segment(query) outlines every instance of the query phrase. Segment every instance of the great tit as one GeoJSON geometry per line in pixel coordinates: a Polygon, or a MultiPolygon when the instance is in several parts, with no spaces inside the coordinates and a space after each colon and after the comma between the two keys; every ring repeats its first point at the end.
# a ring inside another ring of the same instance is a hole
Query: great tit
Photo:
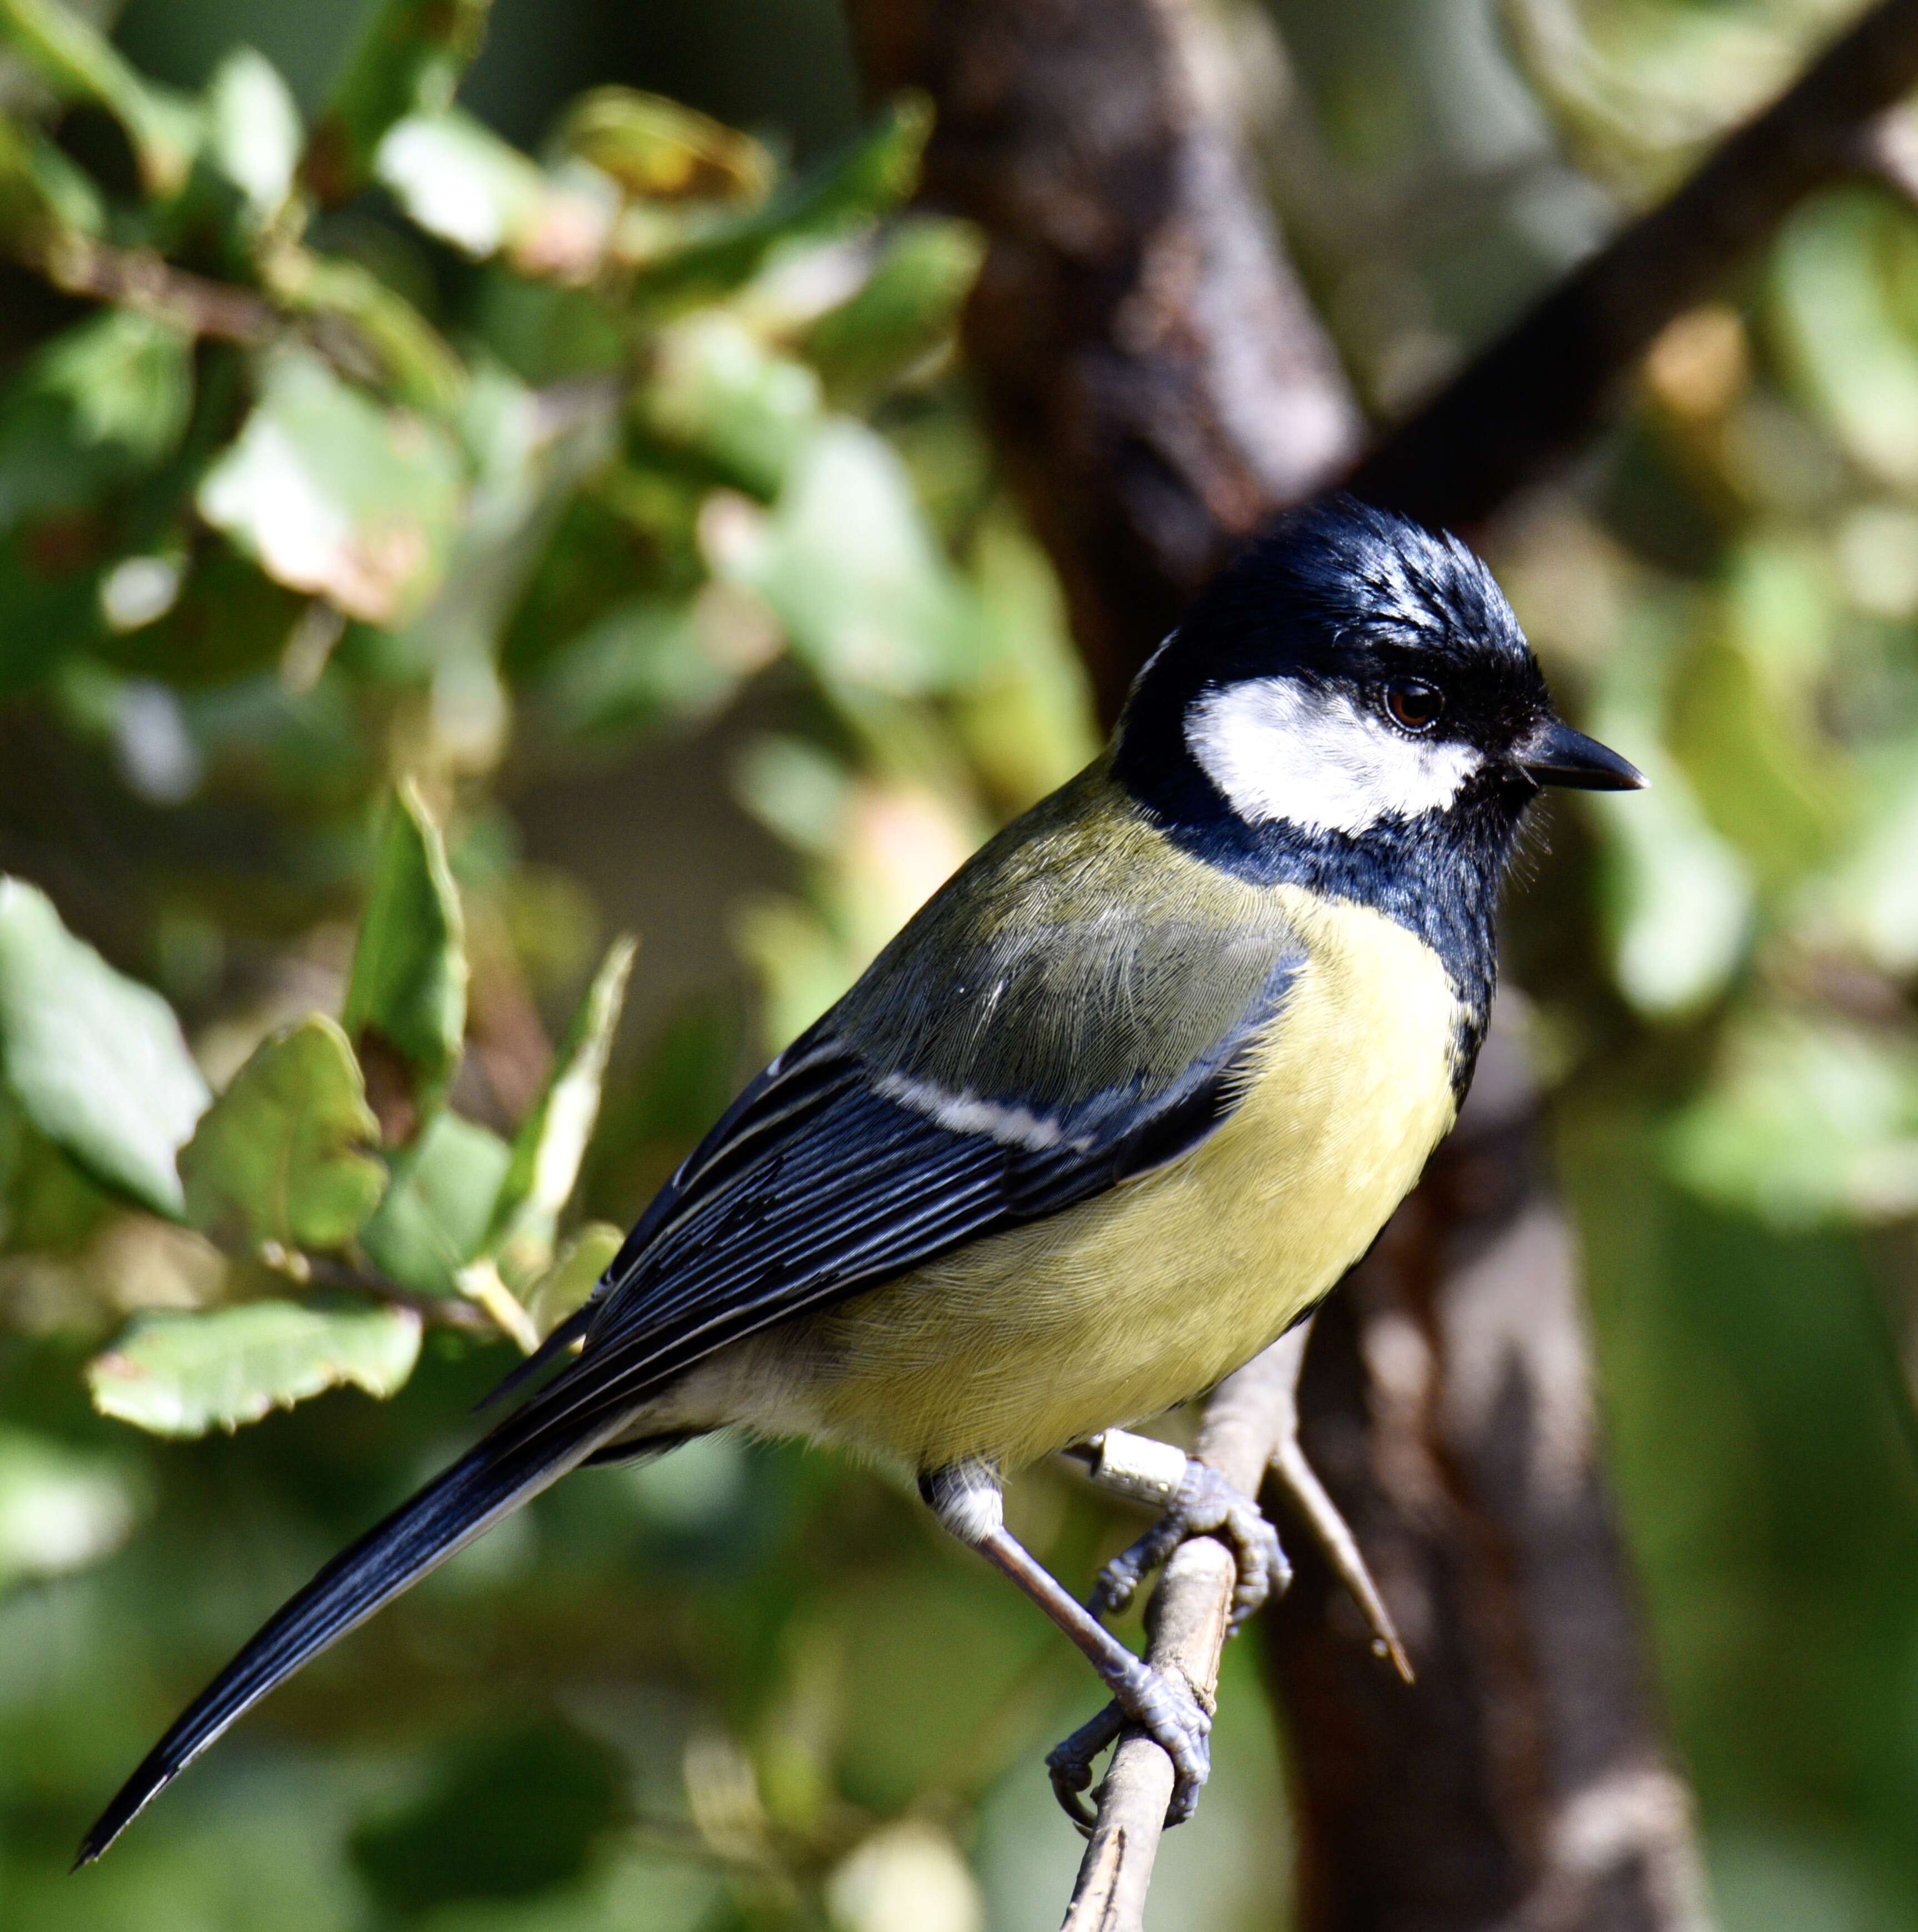
{"type": "Polygon", "coordinates": [[[1013,1577],[1084,1650],[1113,1694],[1112,1718],[1140,1724],[1173,1757],[1182,1816],[1205,1774],[1207,1720],[1189,1691],[1136,1659],[1005,1530],[1000,1485],[1022,1465],[1198,1396],[1302,1318],[1370,1245],[1454,1120],[1485,1028],[1494,980],[1496,898],[1523,815],[1543,784],[1619,790],[1643,782],[1625,760],[1556,718],[1538,664],[1492,574],[1463,545],[1380,511],[1336,498],[1284,518],[1214,579],[1137,677],[1109,747],[1091,766],[994,838],[934,896],[843,998],[754,1078],[646,1210],[587,1306],[554,1331],[528,1366],[559,1370],[456,1463],[329,1565],[275,1616],[167,1733],[87,1834],[80,1858],[94,1858],[174,1775],[272,1688],[495,1522],[576,1466],[648,1454],[722,1427],[842,1444],[911,1472],[943,1523],[1013,1577]]]}

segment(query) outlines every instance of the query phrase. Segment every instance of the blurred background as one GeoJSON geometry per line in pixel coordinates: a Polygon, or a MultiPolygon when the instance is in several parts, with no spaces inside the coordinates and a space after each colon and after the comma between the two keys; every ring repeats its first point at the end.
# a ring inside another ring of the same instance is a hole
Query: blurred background
{"type": "MultiPolygon", "coordinates": [[[[353,0],[4,0],[0,23],[0,1922],[13,1929],[1020,1932],[1057,1923],[1080,1847],[1044,1788],[1043,1750],[1098,1701],[1073,1654],[887,1480],[821,1456],[722,1441],[562,1484],[278,1695],[83,1877],[65,1875],[80,1831],[185,1699],[294,1585],[468,1439],[470,1406],[586,1288],[626,1222],[756,1062],[818,1014],[971,846],[1091,757],[1100,735],[1055,582],[996,464],[954,336],[983,245],[965,224],[913,210],[923,105],[865,102],[834,0],[457,0],[437,12],[353,0]]],[[[1532,838],[1506,935],[1581,1236],[1609,1459],[1678,1758],[1694,1780],[1718,1914],[1730,1932],[1871,1932],[1918,1923],[1918,212],[1890,173],[1807,201],[1724,294],[1664,331],[1615,424],[1484,539],[1566,708],[1653,776],[1643,796],[1554,803],[1532,838]]],[[[1794,73],[1850,10],[1817,0],[1237,0],[1221,16],[1253,151],[1303,278],[1373,418],[1398,418],[1794,73]]],[[[1200,1817],[1167,1840],[1149,1923],[1229,1932],[1289,1924],[1286,1742],[1249,1655],[1232,1654],[1200,1817]]],[[[1014,1524],[1076,1588],[1137,1522],[1046,1469],[1019,1484],[1014,1524]]]]}

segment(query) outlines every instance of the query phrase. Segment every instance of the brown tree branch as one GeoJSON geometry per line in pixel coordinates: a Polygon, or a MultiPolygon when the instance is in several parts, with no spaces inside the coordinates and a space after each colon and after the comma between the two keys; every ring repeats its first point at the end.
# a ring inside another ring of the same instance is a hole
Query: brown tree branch
{"type": "MultiPolygon", "coordinates": [[[[1271,514],[1348,470],[1357,490],[1440,524],[1469,524],[1567,454],[1659,328],[1711,289],[1801,196],[1857,166],[1867,124],[1918,78],[1918,0],[1883,0],[1773,106],[1727,140],[1672,199],[1626,230],[1362,462],[1352,398],[1205,89],[1189,0],[854,0],[854,29],[875,87],[923,86],[938,104],[927,195],[981,224],[991,248],[967,321],[970,358],[1011,474],[1066,585],[1076,632],[1110,717],[1130,678],[1219,559],[1271,514]]],[[[1535,1105],[1516,1044],[1502,1032],[1488,1044],[1471,1120],[1439,1157],[1349,1294],[1328,1305],[1303,1389],[1307,1446],[1354,1520],[1420,1671],[1415,1691],[1396,1684],[1337,1628],[1341,1604],[1318,1564],[1267,1634],[1301,1771],[1302,1924],[1314,1932],[1461,1932],[1499,1925],[1556,1932],[1690,1932],[1703,1918],[1688,1798],[1661,1750],[1625,1559],[1605,1506],[1567,1227],[1536,1158],[1535,1105]]],[[[1130,1824],[1148,1804],[1156,1747],[1139,1744],[1108,1778],[1072,1924],[1136,1928],[1157,1833],[1130,1824]]],[[[1197,1541],[1169,1565],[1150,1612],[1157,1632],[1205,1632],[1224,1614],[1217,1563],[1197,1541]]]]}

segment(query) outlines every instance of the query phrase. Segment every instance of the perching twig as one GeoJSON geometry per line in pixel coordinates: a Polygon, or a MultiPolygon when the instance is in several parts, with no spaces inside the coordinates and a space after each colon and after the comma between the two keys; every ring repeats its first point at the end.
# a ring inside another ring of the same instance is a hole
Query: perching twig
{"type": "MultiPolygon", "coordinates": [[[[1139,1928],[1173,1785],[1173,1766],[1165,1750],[1144,1736],[1127,1734],[1119,1742],[1100,1792],[1097,1816],[1064,1923],[1065,1932],[1135,1932],[1139,1928]]],[[[1225,1544],[1210,1535],[1189,1539],[1171,1557],[1148,1606],[1148,1659],[1155,1668],[1182,1675],[1208,1710],[1213,1706],[1236,1579],[1235,1558],[1225,1544]]],[[[1194,1455],[1247,1494],[1255,1494],[1277,1448],[1280,1418],[1289,1412],[1305,1346],[1302,1327],[1283,1337],[1223,1382],[1208,1406],[1194,1455]]]]}

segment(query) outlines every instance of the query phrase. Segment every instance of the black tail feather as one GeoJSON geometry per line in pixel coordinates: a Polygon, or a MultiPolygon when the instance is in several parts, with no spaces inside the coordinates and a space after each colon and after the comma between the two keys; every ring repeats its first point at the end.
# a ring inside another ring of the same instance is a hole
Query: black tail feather
{"type": "Polygon", "coordinates": [[[150,1800],[244,1713],[302,1666],[451,1556],[503,1515],[588,1456],[611,1430],[607,1427],[555,1440],[554,1431],[531,1426],[534,1412],[524,1409],[317,1574],[311,1582],[278,1611],[185,1712],[136,1770],[85,1836],[75,1868],[96,1859],[150,1800]]]}

